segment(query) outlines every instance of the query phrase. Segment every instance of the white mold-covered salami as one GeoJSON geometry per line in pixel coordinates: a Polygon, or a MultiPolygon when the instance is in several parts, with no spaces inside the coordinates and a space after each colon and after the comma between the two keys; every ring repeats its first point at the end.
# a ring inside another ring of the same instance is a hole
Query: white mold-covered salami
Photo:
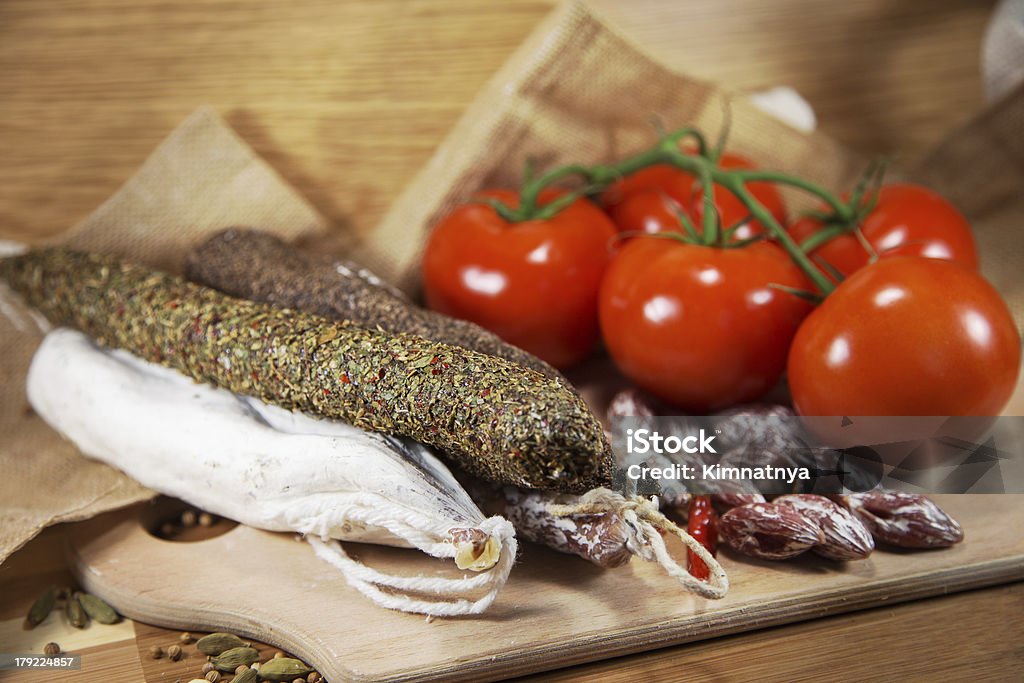
{"type": "Polygon", "coordinates": [[[383,606],[429,614],[450,615],[483,611],[504,582],[514,560],[516,545],[511,525],[501,517],[486,518],[449,471],[428,449],[414,442],[371,433],[337,421],[316,419],[193,381],[173,370],[142,361],[126,352],[102,350],[81,333],[62,328],[48,334],[32,362],[28,378],[28,398],[37,413],[87,455],[114,466],[146,486],[222,516],[260,529],[305,533],[321,557],[342,569],[350,582],[383,606]],[[336,539],[417,548],[435,557],[453,558],[460,568],[486,572],[469,579],[454,580],[429,577],[389,577],[348,559],[336,539]],[[489,594],[474,602],[425,600],[394,591],[446,596],[487,589],[489,594]]]}

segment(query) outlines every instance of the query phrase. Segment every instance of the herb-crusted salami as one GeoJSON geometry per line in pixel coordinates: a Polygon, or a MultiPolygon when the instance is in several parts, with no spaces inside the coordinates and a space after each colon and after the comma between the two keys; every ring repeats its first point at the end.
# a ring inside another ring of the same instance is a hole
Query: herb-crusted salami
{"type": "Polygon", "coordinates": [[[77,328],[105,346],[125,349],[145,359],[174,368],[191,377],[281,406],[345,420],[364,429],[410,437],[441,449],[466,469],[488,480],[535,488],[582,491],[610,482],[614,461],[601,425],[579,396],[558,381],[509,362],[463,348],[404,334],[393,335],[272,306],[239,300],[182,279],[108,257],[49,247],[0,261],[0,276],[52,322],[77,328]]]}
{"type": "Polygon", "coordinates": [[[295,309],[333,319],[350,321],[363,326],[391,333],[407,333],[497,356],[537,371],[551,378],[563,378],[557,370],[533,355],[501,340],[498,336],[471,322],[456,319],[416,306],[402,294],[357,264],[324,256],[309,254],[289,245],[276,236],[260,231],[233,228],[217,233],[195,247],[187,257],[186,274],[189,279],[233,296],[295,309]]]}

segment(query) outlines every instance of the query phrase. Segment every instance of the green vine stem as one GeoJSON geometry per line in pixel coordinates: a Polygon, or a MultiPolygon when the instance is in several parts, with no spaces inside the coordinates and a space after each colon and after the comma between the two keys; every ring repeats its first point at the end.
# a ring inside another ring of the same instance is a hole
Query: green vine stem
{"type": "Polygon", "coordinates": [[[514,209],[496,200],[482,200],[510,222],[549,219],[581,197],[599,192],[611,184],[635,172],[657,164],[669,164],[696,176],[701,184],[703,195],[702,243],[710,245],[719,241],[719,222],[713,199],[713,185],[718,184],[734,194],[779,243],[824,296],[835,289],[835,283],[807,256],[813,249],[849,229],[858,220],[858,206],[845,202],[822,186],[799,177],[769,170],[723,169],[718,166],[702,134],[694,128],[686,127],[664,136],[654,147],[616,163],[590,166],[575,164],[557,168],[539,176],[526,179],[520,194],[519,206],[514,209]],[[798,246],[781,224],[750,192],[746,186],[747,182],[769,182],[796,188],[817,197],[831,209],[830,225],[798,246]],[[583,187],[566,194],[543,206],[538,206],[540,192],[552,185],[569,177],[576,177],[583,181],[583,187]],[[697,146],[697,154],[685,153],[679,143],[691,137],[697,146]]]}

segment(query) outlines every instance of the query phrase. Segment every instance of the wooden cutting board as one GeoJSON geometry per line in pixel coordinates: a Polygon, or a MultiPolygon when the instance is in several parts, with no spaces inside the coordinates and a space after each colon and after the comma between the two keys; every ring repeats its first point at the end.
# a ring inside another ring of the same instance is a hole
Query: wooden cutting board
{"type": "MultiPolygon", "coordinates": [[[[311,547],[288,534],[275,534],[239,526],[216,538],[191,543],[162,540],[150,534],[153,506],[143,505],[99,517],[73,527],[68,538],[71,565],[83,587],[103,597],[129,618],[173,628],[230,631],[279,646],[309,661],[333,683],[348,680],[476,680],[506,677],[790,622],[1016,580],[1024,578],[1024,495],[935,497],[939,504],[963,524],[967,540],[952,549],[918,552],[876,551],[870,559],[842,566],[810,555],[785,563],[760,562],[724,553],[722,558],[733,587],[724,601],[709,601],[686,594],[656,566],[636,559],[623,569],[600,570],[579,559],[526,544],[509,581],[490,611],[481,617],[427,620],[378,608],[348,586],[336,570],[314,557],[311,547]]],[[[350,554],[371,565],[393,571],[455,575],[454,567],[412,551],[347,543],[350,554]]]]}

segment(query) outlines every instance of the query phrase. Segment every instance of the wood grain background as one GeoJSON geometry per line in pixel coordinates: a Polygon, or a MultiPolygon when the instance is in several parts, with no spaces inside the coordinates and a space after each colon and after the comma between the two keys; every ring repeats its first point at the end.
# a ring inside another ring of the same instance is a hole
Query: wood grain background
{"type": "MultiPolygon", "coordinates": [[[[553,4],[546,0],[304,0],[298,3],[281,0],[0,0],[0,236],[29,241],[60,233],[91,212],[126,180],[161,139],[198,105],[213,104],[241,135],[339,228],[370,229],[430,154],[479,88],[553,4]]],[[[825,131],[866,153],[890,152],[911,161],[981,107],[978,49],[992,0],[772,0],[630,0],[590,0],[628,35],[668,65],[741,91],[788,83],[809,98],[825,131]]],[[[784,680],[817,679],[828,670],[851,680],[869,680],[884,670],[896,678],[1007,679],[1024,664],[1020,638],[1024,590],[1017,584],[711,641],[572,669],[557,680],[740,679],[773,674],[784,680]]],[[[143,676],[163,681],[169,672],[138,652],[173,635],[136,624],[136,638],[106,645],[75,680],[135,681],[143,676]]],[[[57,528],[28,546],[0,569],[3,595],[24,597],[65,574],[57,528]]],[[[0,598],[0,618],[17,618],[25,606],[0,598]]],[[[17,678],[46,681],[46,672],[17,678]]]]}
{"type": "MultiPolygon", "coordinates": [[[[127,179],[158,142],[198,105],[211,104],[336,226],[370,229],[428,156],[479,88],[553,4],[542,0],[377,0],[368,3],[355,0],[193,0],[185,3],[160,0],[1,0],[0,19],[0,236],[29,241],[61,232],[92,211],[127,179]]],[[[787,83],[802,92],[816,108],[823,129],[862,151],[918,155],[981,107],[978,48],[992,3],[978,0],[851,0],[827,3],[819,0],[591,1],[627,35],[671,66],[742,91],[787,83]]]]}

